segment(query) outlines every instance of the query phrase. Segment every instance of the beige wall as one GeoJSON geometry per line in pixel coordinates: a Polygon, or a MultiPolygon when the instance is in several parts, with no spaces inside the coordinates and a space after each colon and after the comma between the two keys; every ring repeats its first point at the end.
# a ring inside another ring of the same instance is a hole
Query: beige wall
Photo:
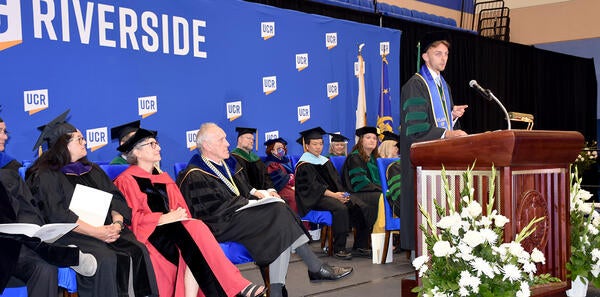
{"type": "MultiPolygon", "coordinates": [[[[559,2],[547,4],[543,3],[554,1],[540,0],[530,2],[530,0],[506,0],[507,5],[514,3],[515,7],[510,10],[510,41],[525,44],[535,44],[593,38],[600,37],[600,0],[553,0],[559,2]],[[537,4],[537,6],[520,7],[524,1],[537,4]]],[[[445,8],[413,0],[383,0],[382,2],[452,18],[460,24],[460,12],[455,10],[445,8]]]]}
{"type": "Polygon", "coordinates": [[[600,18],[598,14],[600,11],[600,1],[596,0],[572,0],[570,1],[524,8],[511,9],[510,13],[511,21],[510,25],[511,31],[511,41],[526,44],[535,44],[582,39],[595,38],[600,37],[600,18]]]}

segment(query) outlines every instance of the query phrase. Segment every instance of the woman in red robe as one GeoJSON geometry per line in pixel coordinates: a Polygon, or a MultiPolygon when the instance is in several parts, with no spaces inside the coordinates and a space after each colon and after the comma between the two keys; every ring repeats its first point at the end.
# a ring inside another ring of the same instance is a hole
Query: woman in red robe
{"type": "Polygon", "coordinates": [[[160,296],[237,296],[264,296],[264,287],[252,284],[242,276],[240,272],[226,257],[209,229],[202,221],[188,218],[189,211],[179,189],[167,173],[158,172],[153,165],[160,160],[160,147],[155,138],[157,132],[139,129],[130,139],[117,149],[127,154],[127,160],[132,165],[115,180],[115,184],[122,192],[132,210],[132,229],[138,240],[147,246],[155,270],[160,296]]]}

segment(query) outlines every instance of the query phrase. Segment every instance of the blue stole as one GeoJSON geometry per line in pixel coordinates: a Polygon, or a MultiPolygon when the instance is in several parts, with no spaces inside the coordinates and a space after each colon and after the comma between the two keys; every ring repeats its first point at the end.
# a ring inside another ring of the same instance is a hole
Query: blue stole
{"type": "Polygon", "coordinates": [[[326,163],[329,159],[325,157],[320,155],[318,156],[313,155],[312,153],[306,152],[305,151],[299,160],[299,162],[305,162],[316,165],[322,165],[326,163]]]}
{"type": "Polygon", "coordinates": [[[452,119],[452,108],[451,99],[449,95],[450,94],[448,89],[447,84],[441,75],[440,76],[442,86],[443,94],[440,94],[438,87],[426,65],[422,65],[420,72],[416,74],[425,82],[428,87],[430,101],[434,115],[436,126],[447,130],[453,130],[452,119]],[[444,100],[446,104],[446,108],[445,109],[441,101],[444,100]]]}

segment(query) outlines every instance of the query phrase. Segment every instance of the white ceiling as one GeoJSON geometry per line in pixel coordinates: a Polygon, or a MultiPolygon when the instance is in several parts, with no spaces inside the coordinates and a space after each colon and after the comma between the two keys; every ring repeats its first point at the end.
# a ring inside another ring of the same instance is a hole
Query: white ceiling
{"type": "Polygon", "coordinates": [[[572,0],[504,0],[506,6],[512,9],[527,7],[540,5],[544,5],[549,4],[563,2],[570,1],[572,0]]]}

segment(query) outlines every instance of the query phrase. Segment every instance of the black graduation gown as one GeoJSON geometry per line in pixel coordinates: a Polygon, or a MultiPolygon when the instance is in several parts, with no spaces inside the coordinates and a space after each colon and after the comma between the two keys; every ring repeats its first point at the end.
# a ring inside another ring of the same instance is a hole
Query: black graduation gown
{"type": "Polygon", "coordinates": [[[329,189],[330,191],[335,192],[345,191],[340,181],[338,172],[329,160],[325,164],[321,165],[312,164],[307,162],[301,162],[296,165],[296,185],[295,189],[296,193],[296,199],[300,216],[306,215],[309,211],[313,209],[324,196],[325,190],[329,189]]]}
{"type": "Polygon", "coordinates": [[[177,183],[184,197],[193,217],[204,221],[209,226],[218,242],[236,241],[244,245],[258,266],[265,266],[274,261],[277,257],[303,234],[307,234],[300,220],[285,203],[272,203],[249,208],[238,212],[234,211],[248,203],[250,188],[241,168],[234,158],[227,159],[226,163],[229,167],[234,182],[239,189],[240,195],[236,195],[204,164],[199,155],[195,155],[185,169],[178,174],[177,183]]]}
{"type": "Polygon", "coordinates": [[[251,187],[251,189],[254,188],[258,190],[264,190],[268,189],[275,188],[271,179],[269,175],[265,164],[261,159],[251,162],[246,159],[241,155],[234,152],[230,153],[237,161],[240,166],[245,169],[242,173],[245,177],[251,187]]]}
{"type": "Polygon", "coordinates": [[[326,210],[332,212],[332,228],[334,240],[334,253],[345,249],[347,233],[350,231],[350,215],[349,204],[345,204],[333,198],[323,195],[327,189],[333,192],[343,192],[344,190],[339,179],[339,174],[331,162],[332,161],[328,161],[322,165],[313,164],[306,162],[299,162],[296,168],[295,196],[297,205],[301,216],[303,216],[311,210],[326,210]]]}
{"type": "Polygon", "coordinates": [[[382,193],[381,186],[373,182],[366,164],[360,157],[358,154],[351,153],[347,156],[342,169],[342,181],[343,185],[351,194],[350,198],[353,205],[359,207],[365,220],[366,225],[372,227],[377,218],[377,214],[379,199],[382,193]],[[358,173],[355,173],[356,169],[360,169],[358,173]]]}
{"type": "MultiPolygon", "coordinates": [[[[138,241],[129,229],[125,228],[117,241],[109,244],[90,236],[75,232],[70,232],[56,242],[65,245],[73,244],[79,247],[81,251],[93,254],[98,262],[97,270],[94,276],[88,277],[77,275],[78,291],[78,296],[128,296],[129,263],[130,259],[133,263],[133,286],[136,296],[158,296],[158,290],[150,258],[144,245],[138,241]]],[[[110,211],[116,211],[123,216],[125,224],[129,225],[131,221],[131,211],[127,205],[124,197],[101,168],[93,163],[91,171],[80,175],[67,175],[58,170],[40,170],[32,173],[27,179],[27,183],[38,202],[42,215],[47,223],[75,223],[79,217],[69,209],[69,204],[77,183],[114,194],[104,224],[111,224],[110,211]]]]}
{"type": "MultiPolygon", "coordinates": [[[[2,242],[9,242],[6,247],[2,244],[0,255],[0,259],[3,265],[11,265],[0,271],[0,292],[4,287],[6,277],[12,275],[27,283],[29,295],[47,295],[51,293],[55,294],[57,290],[57,266],[66,266],[77,265],[79,254],[77,248],[63,246],[41,242],[38,238],[32,238],[22,235],[14,235],[2,234],[2,242]],[[19,243],[20,251],[16,255],[12,254],[14,243],[19,243]]],[[[37,205],[17,170],[8,164],[3,167],[11,169],[0,169],[0,185],[2,189],[0,197],[0,223],[30,223],[40,225],[44,225],[42,217],[35,205],[37,205]]]]}
{"type": "MultiPolygon", "coordinates": [[[[428,88],[424,81],[415,74],[402,86],[400,111],[401,117],[400,147],[402,183],[401,187],[400,208],[399,216],[401,221],[400,240],[400,245],[402,249],[411,250],[415,250],[415,238],[417,230],[415,222],[416,218],[415,215],[418,211],[415,205],[415,192],[414,185],[415,181],[413,164],[410,160],[410,147],[414,143],[432,140],[441,138],[445,130],[436,126],[431,104],[428,88]]],[[[449,85],[448,87],[449,92],[447,95],[452,103],[452,98],[449,85]]],[[[459,129],[458,121],[453,128],[459,129]]],[[[453,102],[449,109],[452,110],[453,102]]]]}
{"type": "Polygon", "coordinates": [[[342,182],[344,186],[350,194],[350,214],[353,225],[356,229],[356,234],[354,248],[367,248],[372,230],[378,214],[378,210],[379,200],[382,194],[381,186],[375,183],[371,177],[366,163],[356,153],[352,153],[347,156],[342,169],[342,182]],[[359,220],[361,215],[364,220],[359,220]]]}

